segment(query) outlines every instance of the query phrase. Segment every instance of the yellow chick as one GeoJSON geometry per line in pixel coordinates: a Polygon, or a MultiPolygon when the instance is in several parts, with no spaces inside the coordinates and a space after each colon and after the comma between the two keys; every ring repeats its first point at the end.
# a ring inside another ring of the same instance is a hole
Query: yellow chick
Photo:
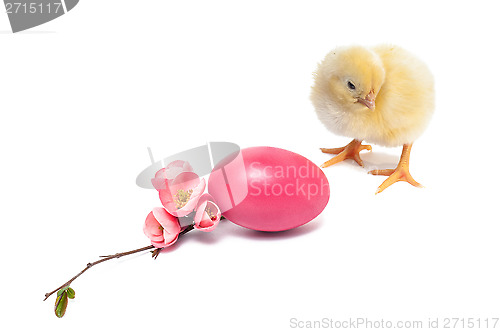
{"type": "Polygon", "coordinates": [[[369,172],[374,175],[382,175],[389,176],[378,188],[376,195],[397,181],[405,181],[415,186],[422,186],[411,177],[409,170],[409,158],[412,144],[424,131],[434,111],[434,82],[432,74],[425,64],[407,51],[397,46],[382,45],[371,48],[358,46],[338,47],[326,55],[314,75],[315,81],[312,88],[311,99],[319,119],[331,131],[335,134],[354,138],[349,144],[341,148],[321,149],[325,153],[338,155],[321,165],[327,167],[347,159],[354,159],[360,166],[364,165],[358,153],[363,150],[371,150],[371,145],[361,145],[363,140],[388,147],[403,146],[402,154],[398,165],[395,169],[377,170],[369,172]]]}

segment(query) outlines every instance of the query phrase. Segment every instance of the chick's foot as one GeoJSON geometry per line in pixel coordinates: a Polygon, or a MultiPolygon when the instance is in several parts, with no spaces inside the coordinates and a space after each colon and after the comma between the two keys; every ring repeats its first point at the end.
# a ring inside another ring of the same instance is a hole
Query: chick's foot
{"type": "Polygon", "coordinates": [[[321,148],[322,153],[337,154],[337,155],[328,161],[322,164],[321,167],[324,168],[335,164],[347,159],[352,159],[356,161],[359,165],[363,167],[363,163],[359,155],[359,152],[366,149],[366,150],[371,151],[372,147],[369,145],[362,145],[360,141],[355,139],[344,147],[327,149],[328,148],[321,148]]]}
{"type": "Polygon", "coordinates": [[[395,169],[373,170],[368,173],[375,175],[380,175],[389,176],[378,188],[375,194],[380,193],[391,185],[399,181],[405,181],[416,187],[422,187],[422,185],[413,179],[409,171],[409,158],[412,144],[404,144],[403,149],[400,161],[397,167],[395,169]]]}

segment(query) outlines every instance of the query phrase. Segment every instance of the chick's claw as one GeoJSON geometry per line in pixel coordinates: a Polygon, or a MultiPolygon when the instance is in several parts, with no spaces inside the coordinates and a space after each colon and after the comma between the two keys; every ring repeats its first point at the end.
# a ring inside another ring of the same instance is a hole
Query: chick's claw
{"type": "Polygon", "coordinates": [[[375,175],[382,175],[389,176],[378,188],[375,194],[377,194],[381,192],[387,188],[391,185],[399,181],[405,181],[416,187],[423,187],[421,184],[414,180],[409,172],[408,168],[400,167],[402,168],[398,168],[391,170],[392,169],[371,171],[368,173],[375,175]]]}
{"type": "Polygon", "coordinates": [[[323,153],[334,154],[339,154],[344,151],[345,147],[340,147],[342,148],[320,148],[323,153]]]}
{"type": "Polygon", "coordinates": [[[369,172],[369,174],[376,175],[378,175],[389,176],[395,172],[395,169],[385,169],[383,170],[373,170],[369,172]]]}
{"type": "Polygon", "coordinates": [[[344,147],[338,148],[331,148],[329,149],[325,148],[321,148],[322,153],[334,154],[338,155],[327,161],[320,166],[323,168],[330,166],[347,159],[352,159],[356,161],[359,165],[363,167],[363,163],[359,155],[359,151],[366,150],[371,151],[371,145],[362,145],[360,141],[355,139],[344,147]]]}
{"type": "Polygon", "coordinates": [[[407,182],[416,187],[423,187],[421,184],[414,180],[409,171],[409,158],[412,144],[407,144],[403,146],[403,150],[400,161],[396,169],[373,170],[368,173],[375,175],[380,175],[389,176],[378,188],[375,194],[377,194],[381,192],[393,184],[399,181],[403,181],[407,182]]]}

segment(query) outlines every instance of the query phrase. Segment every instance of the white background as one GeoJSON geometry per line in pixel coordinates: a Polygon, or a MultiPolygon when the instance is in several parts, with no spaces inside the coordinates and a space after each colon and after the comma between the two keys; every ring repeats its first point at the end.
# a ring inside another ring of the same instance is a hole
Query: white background
{"type": "Polygon", "coordinates": [[[174,331],[290,331],[290,318],[302,320],[365,318],[376,320],[422,320],[426,325],[429,318],[477,318],[500,317],[500,296],[497,147],[500,66],[498,6],[496,2],[366,1],[86,1],[59,19],[19,34],[11,34],[7,16],[0,13],[0,85],[1,203],[0,218],[2,330],[63,331],[103,330],[174,331]],[[326,53],[337,45],[390,42],[407,48],[428,63],[436,78],[436,113],[427,131],[414,145],[411,160],[412,175],[426,187],[422,190],[400,182],[375,197],[376,187],[386,178],[367,175],[367,169],[396,166],[401,150],[373,146],[373,152],[361,154],[367,166],[364,170],[350,161],[325,169],[331,188],[331,201],[320,217],[301,228],[281,234],[262,234],[225,222],[212,233],[191,233],[153,262],[148,252],[97,265],[72,284],[77,293],[63,320],[53,316],[54,296],[42,303],[43,295],[67,280],[99,256],[149,245],[141,227],[149,209],[160,204],[155,191],[137,188],[134,177],[150,163],[146,147],[151,147],[157,159],[212,141],[231,141],[243,147],[266,145],[293,150],[320,164],[329,158],[317,148],[344,146],[350,139],[330,134],[317,119],[309,99],[313,70],[326,53]]]}

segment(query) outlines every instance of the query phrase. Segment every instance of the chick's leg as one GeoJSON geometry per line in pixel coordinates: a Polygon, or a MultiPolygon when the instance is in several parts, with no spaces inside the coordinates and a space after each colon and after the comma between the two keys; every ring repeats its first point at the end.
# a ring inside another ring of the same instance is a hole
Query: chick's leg
{"type": "Polygon", "coordinates": [[[337,155],[320,166],[324,168],[330,166],[347,159],[352,159],[356,161],[359,165],[363,167],[363,163],[359,155],[359,152],[365,149],[369,151],[372,149],[370,145],[362,145],[360,141],[355,139],[344,147],[338,148],[327,149],[325,148],[321,148],[322,153],[337,154],[337,155]]]}
{"type": "Polygon", "coordinates": [[[377,175],[381,175],[390,176],[377,188],[376,194],[380,193],[388,187],[396,182],[401,181],[405,181],[417,187],[422,187],[422,185],[415,181],[411,175],[409,171],[409,160],[412,144],[405,144],[403,147],[402,154],[398,165],[395,169],[375,170],[369,172],[370,174],[377,175]]]}

